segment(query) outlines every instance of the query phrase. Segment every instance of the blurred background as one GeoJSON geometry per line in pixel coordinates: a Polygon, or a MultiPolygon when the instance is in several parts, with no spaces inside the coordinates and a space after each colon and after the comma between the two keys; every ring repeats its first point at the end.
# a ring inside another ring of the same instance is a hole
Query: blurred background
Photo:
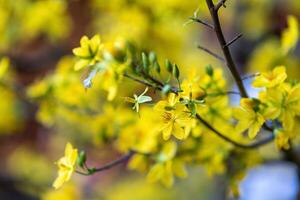
{"type": "MultiPolygon", "coordinates": [[[[0,50],[1,66],[9,66],[0,76],[0,199],[7,200],[68,200],[87,199],[120,200],[125,198],[130,200],[171,199],[186,200],[209,199],[220,200],[225,198],[226,183],[221,176],[210,177],[202,166],[189,167],[189,178],[177,182],[173,188],[167,189],[158,184],[150,184],[146,182],[145,175],[127,171],[124,164],[111,170],[91,177],[73,176],[72,180],[61,189],[56,191],[50,187],[57,173],[54,163],[62,154],[66,141],[72,141],[75,146],[88,152],[90,163],[97,165],[112,160],[120,155],[111,141],[113,133],[118,130],[116,126],[108,126],[112,120],[116,123],[122,123],[122,117],[115,117],[116,106],[112,103],[106,103],[106,95],[97,84],[86,93],[81,82],[81,72],[74,72],[73,65],[72,48],[79,46],[79,39],[84,35],[90,36],[99,33],[104,41],[112,41],[121,38],[127,38],[141,49],[156,51],[160,59],[169,58],[180,65],[182,73],[186,75],[193,69],[203,70],[207,64],[222,68],[219,61],[197,48],[199,44],[221,54],[215,35],[204,27],[196,23],[185,24],[198,8],[198,15],[201,19],[210,20],[208,11],[204,0],[16,0],[0,0],[0,50]],[[92,112],[101,108],[102,112],[92,112]]],[[[300,78],[300,54],[299,47],[291,54],[284,56],[279,52],[281,32],[287,27],[286,17],[291,14],[300,17],[300,0],[228,0],[227,7],[220,12],[220,17],[227,41],[242,33],[243,37],[231,46],[235,61],[244,75],[271,69],[278,64],[286,65],[290,78],[300,78]]],[[[296,199],[299,187],[298,178],[298,170],[292,163],[276,161],[283,155],[274,150],[274,145],[269,145],[260,150],[262,156],[270,162],[251,171],[241,186],[241,199],[296,199]],[[269,195],[277,191],[281,192],[272,197],[267,197],[265,191],[271,191],[269,195]],[[260,182],[269,178],[270,182],[260,182]],[[261,196],[254,196],[249,191],[261,196]]],[[[129,96],[139,88],[128,81],[122,88],[120,96],[129,96]]],[[[224,69],[225,76],[231,81],[231,77],[228,71],[224,69]]]]}

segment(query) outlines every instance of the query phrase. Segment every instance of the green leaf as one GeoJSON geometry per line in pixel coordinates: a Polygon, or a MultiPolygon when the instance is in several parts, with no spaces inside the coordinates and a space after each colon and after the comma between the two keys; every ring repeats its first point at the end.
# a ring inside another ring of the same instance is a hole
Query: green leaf
{"type": "Polygon", "coordinates": [[[157,62],[157,60],[156,53],[152,51],[149,53],[149,57],[148,55],[150,63],[153,64],[156,62],[157,62]]]}
{"type": "Polygon", "coordinates": [[[157,73],[160,74],[160,70],[161,71],[159,63],[157,62],[158,61],[154,62],[153,66],[157,73]]]}
{"type": "Polygon", "coordinates": [[[85,151],[81,151],[78,156],[77,161],[78,166],[82,167],[83,168],[85,164],[86,160],[86,155],[85,151]]]}
{"type": "Polygon", "coordinates": [[[166,68],[169,73],[172,73],[172,66],[171,62],[167,59],[166,58],[165,64],[166,68]]]}
{"type": "Polygon", "coordinates": [[[213,76],[214,71],[211,65],[207,65],[206,68],[206,72],[209,76],[213,76]]]}
{"type": "Polygon", "coordinates": [[[145,53],[143,51],[142,56],[142,62],[144,71],[148,73],[149,71],[149,64],[148,59],[145,53]]]}
{"type": "Polygon", "coordinates": [[[171,89],[171,86],[168,84],[166,84],[162,89],[162,93],[165,94],[169,93],[171,89]]]}
{"type": "Polygon", "coordinates": [[[173,71],[173,75],[178,81],[180,74],[180,72],[178,67],[175,63],[173,66],[172,73],[173,71]]]}

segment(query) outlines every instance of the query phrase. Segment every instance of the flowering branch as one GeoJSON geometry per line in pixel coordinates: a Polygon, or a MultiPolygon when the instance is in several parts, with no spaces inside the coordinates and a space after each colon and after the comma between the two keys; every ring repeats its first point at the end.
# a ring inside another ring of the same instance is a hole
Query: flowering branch
{"type": "MultiPolygon", "coordinates": [[[[210,130],[225,141],[232,144],[237,147],[245,149],[251,149],[259,147],[269,143],[270,142],[274,139],[274,135],[273,133],[271,134],[267,137],[259,141],[254,142],[249,144],[242,144],[231,139],[220,132],[198,114],[195,115],[196,119],[198,120],[210,130]]],[[[126,73],[125,72],[124,76],[132,80],[153,88],[161,91],[162,89],[162,87],[158,87],[155,85],[136,78],[126,73]]],[[[172,86],[170,92],[178,94],[179,90],[180,89],[173,87],[172,86]]],[[[266,126],[264,126],[265,129],[272,132],[273,130],[270,128],[266,126]]],[[[232,92],[233,93],[236,94],[236,92],[232,92]]],[[[228,93],[232,93],[230,92],[228,92],[228,93]]]]}

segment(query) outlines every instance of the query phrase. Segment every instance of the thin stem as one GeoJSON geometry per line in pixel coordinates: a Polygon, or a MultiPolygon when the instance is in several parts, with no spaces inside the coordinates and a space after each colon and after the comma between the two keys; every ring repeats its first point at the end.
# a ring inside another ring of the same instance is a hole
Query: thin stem
{"type": "MultiPolygon", "coordinates": [[[[159,84],[159,86],[153,84],[141,79],[139,79],[126,73],[122,74],[125,76],[123,77],[126,77],[132,80],[145,85],[161,91],[163,89],[162,85],[163,86],[165,85],[161,82],[155,79],[159,84]]],[[[178,94],[179,91],[180,93],[180,89],[175,87],[171,87],[170,91],[176,94],[178,94]]]]}
{"type": "Polygon", "coordinates": [[[214,29],[216,34],[220,45],[222,49],[223,53],[225,57],[226,63],[232,74],[236,82],[242,97],[243,97],[247,98],[248,96],[245,88],[236,66],[233,60],[231,53],[229,49],[226,45],[227,43],[224,37],[220,23],[218,14],[218,10],[221,6],[219,5],[224,5],[225,1],[221,1],[215,6],[212,0],[206,0],[207,5],[209,9],[213,21],[214,29]]]}
{"type": "Polygon", "coordinates": [[[204,51],[212,56],[222,62],[226,62],[224,58],[223,58],[217,54],[206,48],[202,46],[198,45],[197,48],[204,51]]]}
{"type": "Polygon", "coordinates": [[[98,172],[110,169],[111,168],[127,161],[137,152],[134,151],[129,151],[129,153],[123,156],[118,159],[113,161],[98,168],[95,168],[94,171],[97,172],[98,172]]]}
{"type": "Polygon", "coordinates": [[[224,92],[220,92],[212,93],[208,93],[207,96],[211,96],[226,95],[239,95],[240,97],[240,93],[235,91],[226,91],[224,92]]]}
{"type": "Polygon", "coordinates": [[[270,136],[263,139],[259,141],[254,142],[249,144],[242,144],[233,140],[228,137],[224,135],[216,129],[199,115],[200,114],[196,114],[196,118],[209,129],[215,133],[218,136],[227,142],[231,143],[232,144],[237,147],[247,149],[251,149],[256,148],[260,146],[264,145],[270,142],[274,139],[274,135],[272,133],[270,136]]]}
{"type": "Polygon", "coordinates": [[[140,79],[137,78],[126,73],[124,73],[123,76],[132,80],[140,83],[147,86],[157,89],[161,89],[160,87],[150,83],[144,80],[140,79]]]}
{"type": "Polygon", "coordinates": [[[254,74],[253,74],[246,76],[243,77],[242,80],[245,80],[253,78],[260,75],[260,73],[256,73],[254,74]]]}
{"type": "Polygon", "coordinates": [[[236,41],[244,35],[240,34],[235,37],[224,46],[227,46],[228,47],[236,41]]]}
{"type": "Polygon", "coordinates": [[[190,17],[190,21],[191,20],[195,22],[199,23],[209,28],[210,29],[214,30],[214,26],[210,24],[209,23],[194,17],[190,17]]]}

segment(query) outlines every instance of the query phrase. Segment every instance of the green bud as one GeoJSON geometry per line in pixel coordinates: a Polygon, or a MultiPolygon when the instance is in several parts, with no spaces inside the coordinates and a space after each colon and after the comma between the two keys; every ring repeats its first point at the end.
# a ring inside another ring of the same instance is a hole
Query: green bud
{"type": "Polygon", "coordinates": [[[89,168],[88,171],[89,174],[91,175],[95,173],[96,172],[96,168],[89,168]]]}
{"type": "Polygon", "coordinates": [[[214,71],[211,65],[207,65],[206,68],[206,72],[209,76],[213,76],[214,71]]]}
{"type": "Polygon", "coordinates": [[[188,105],[189,110],[190,110],[192,115],[195,116],[197,112],[196,109],[196,104],[192,101],[190,101],[188,105]]]}
{"type": "Polygon", "coordinates": [[[157,73],[160,73],[160,69],[161,71],[159,63],[156,61],[155,61],[153,65],[153,66],[157,73]]]}
{"type": "Polygon", "coordinates": [[[172,73],[172,66],[171,62],[167,59],[166,58],[165,65],[166,67],[168,72],[171,73],[172,73]]]}
{"type": "Polygon", "coordinates": [[[154,64],[157,60],[156,53],[152,51],[149,53],[149,60],[151,64],[154,64]]]}
{"type": "Polygon", "coordinates": [[[162,88],[162,92],[163,94],[167,94],[171,89],[171,86],[168,84],[166,85],[162,88]]]}
{"type": "Polygon", "coordinates": [[[78,156],[77,160],[77,164],[81,167],[84,167],[84,165],[86,161],[86,155],[85,151],[81,151],[78,156]]]}
{"type": "Polygon", "coordinates": [[[178,81],[180,74],[180,72],[178,67],[175,63],[173,66],[173,71],[172,69],[173,75],[178,81]]]}
{"type": "Polygon", "coordinates": [[[145,53],[143,51],[142,56],[142,60],[143,68],[145,72],[149,72],[149,64],[148,59],[145,53]]]}

